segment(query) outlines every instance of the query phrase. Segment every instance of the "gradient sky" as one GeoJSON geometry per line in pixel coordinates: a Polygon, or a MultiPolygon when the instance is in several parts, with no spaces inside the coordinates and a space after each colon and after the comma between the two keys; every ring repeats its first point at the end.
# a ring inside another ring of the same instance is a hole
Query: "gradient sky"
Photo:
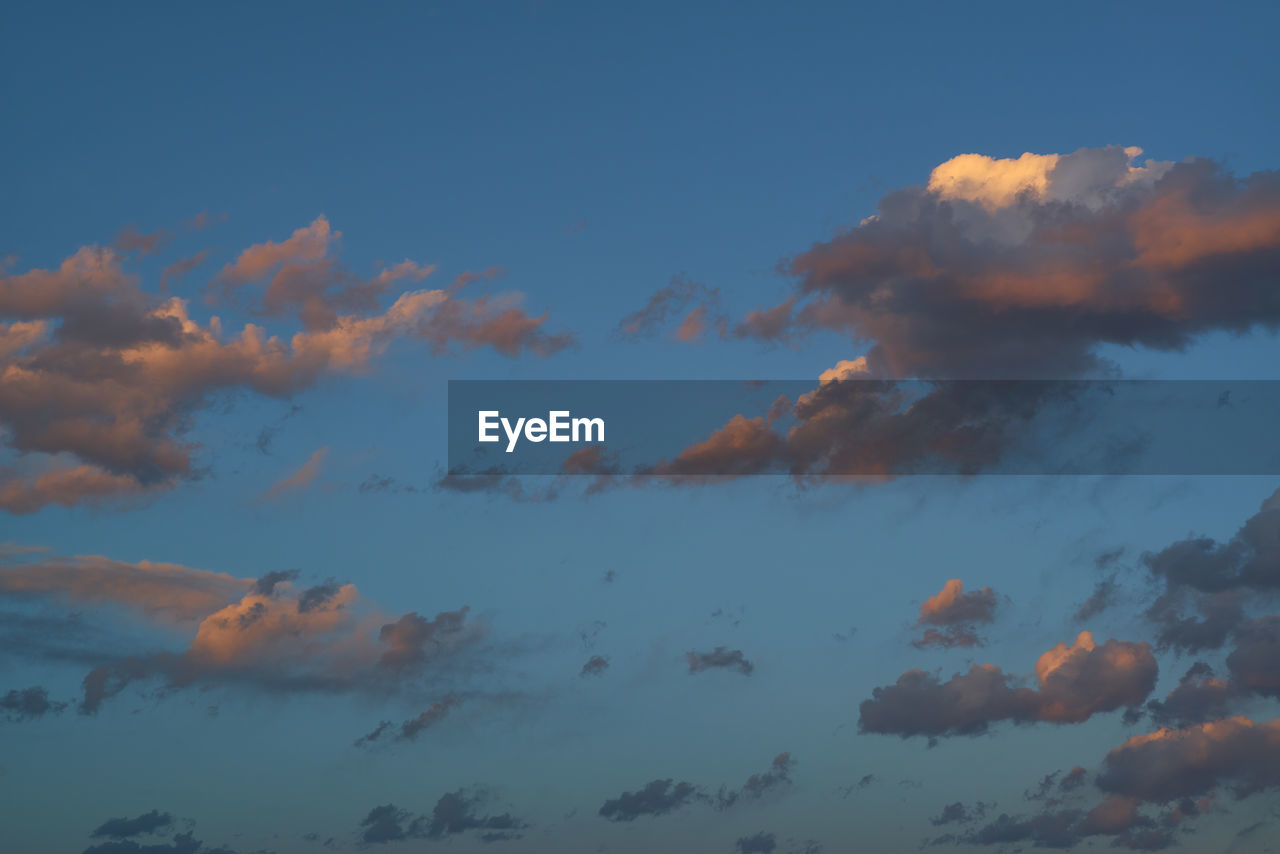
{"type": "MultiPolygon", "coordinates": [[[[959,851],[1016,850],[1045,843],[1264,852],[1279,826],[1277,693],[1280,527],[1275,478],[911,477],[868,486],[759,477],[708,485],[541,492],[551,479],[526,479],[521,496],[443,486],[447,379],[813,379],[843,360],[885,353],[923,375],[1023,371],[1011,325],[1025,295],[991,290],[959,307],[977,345],[949,350],[921,319],[934,315],[933,290],[884,318],[798,323],[784,335],[749,329],[750,312],[797,300],[852,299],[847,268],[825,286],[791,262],[861,239],[870,254],[938,223],[913,212],[900,228],[885,199],[933,205],[932,170],[965,153],[993,158],[989,179],[1011,172],[1001,159],[1137,146],[1173,180],[1108,186],[1110,208],[1028,183],[996,204],[958,197],[950,209],[999,225],[1066,209],[1093,242],[1101,283],[1028,319],[1048,343],[1065,330],[1090,363],[1047,361],[1055,375],[1279,379],[1280,212],[1274,38],[1280,16],[1272,5],[500,4],[23,5],[0,12],[0,371],[0,850],[25,852],[408,851],[699,851],[750,854],[912,850],[933,839],[959,851]],[[867,702],[914,668],[945,683],[974,664],[999,666],[1008,691],[1037,689],[1040,656],[1085,630],[1098,645],[1065,692],[1088,709],[1067,722],[1042,699],[945,698],[914,705],[979,709],[967,732],[912,730],[884,700],[892,731],[870,731],[867,702]],[[1175,794],[1143,790],[1125,740],[1163,731],[1170,745],[1202,744],[1222,762],[1209,769],[1171,751],[1162,774],[1189,783],[1175,794]],[[224,344],[254,323],[292,348],[296,360],[269,377],[265,357],[216,363],[192,341],[219,316],[224,344]],[[1164,259],[1129,292],[1109,248],[1117,208],[1148,224],[1164,259]],[[1154,556],[1194,534],[1227,543],[1255,513],[1264,532],[1188,569],[1180,588],[1154,556]],[[1162,603],[1175,598],[1187,617],[1210,621],[1243,602],[1216,643],[1185,644],[1162,603]],[[356,356],[355,318],[378,320],[408,291],[433,301],[408,324],[379,326],[356,356]],[[1197,660],[1226,688],[1191,679],[1201,706],[1178,716],[1158,706],[1197,660]],[[671,314],[632,333],[626,319],[674,284],[671,314]],[[695,787],[673,803],[619,797],[666,779],[695,787]],[[129,354],[146,343],[166,366],[138,381],[129,354]],[[171,339],[164,301],[177,297],[195,326],[171,339]],[[678,325],[702,304],[709,324],[697,341],[679,340],[678,325]],[[1183,218],[1173,178],[1210,213],[1183,218]],[[925,607],[954,578],[969,598],[925,607]],[[1078,765],[1088,780],[1073,790],[1059,784],[1078,765]],[[107,677],[107,696],[91,699],[93,673],[107,677]],[[274,590],[255,580],[297,570],[274,590]],[[1049,799],[1027,797],[1051,773],[1049,799]],[[931,627],[950,640],[917,646],[931,627]]],[[[994,240],[966,245],[966,273],[982,284],[1003,271],[994,240]]],[[[905,295],[911,272],[889,267],[878,285],[905,295]]],[[[1016,286],[1039,295],[1057,280],[1031,278],[1016,286]]]]}

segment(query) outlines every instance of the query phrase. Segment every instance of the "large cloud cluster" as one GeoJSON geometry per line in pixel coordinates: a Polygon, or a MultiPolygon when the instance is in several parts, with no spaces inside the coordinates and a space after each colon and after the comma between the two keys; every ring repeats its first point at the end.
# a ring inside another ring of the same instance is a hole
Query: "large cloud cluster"
{"type": "Polygon", "coordinates": [[[284,241],[251,245],[217,274],[207,295],[211,301],[234,301],[237,309],[264,319],[285,321],[297,331],[284,338],[251,321],[238,330],[225,329],[219,316],[198,320],[186,299],[145,290],[138,276],[128,271],[129,257],[116,247],[81,247],[56,268],[10,273],[0,269],[0,420],[9,449],[31,458],[0,473],[0,509],[23,514],[49,504],[73,505],[85,500],[163,488],[197,475],[196,447],[182,438],[195,412],[216,393],[244,391],[284,399],[329,375],[361,373],[397,338],[422,339],[433,351],[484,346],[512,356],[527,352],[545,356],[570,344],[571,336],[544,332],[546,317],[527,314],[517,294],[466,298],[461,292],[470,282],[496,274],[465,274],[445,288],[403,290],[386,304],[393,286],[419,283],[435,270],[407,259],[366,278],[349,271],[333,255],[339,235],[322,216],[284,241]]]}
{"type": "Polygon", "coordinates": [[[797,293],[779,307],[750,314],[739,327],[742,333],[780,340],[813,329],[835,329],[872,345],[866,356],[872,372],[882,376],[1072,377],[1102,369],[1095,350],[1103,343],[1176,349],[1211,329],[1240,331],[1280,323],[1274,276],[1280,267],[1280,176],[1265,172],[1238,179],[1212,161],[1138,163],[1141,149],[1112,146],[1060,155],[1031,155],[1006,160],[971,154],[956,157],[934,169],[926,185],[891,192],[880,201],[876,216],[793,257],[785,267],[798,281],[797,293]]]}
{"type": "Polygon", "coordinates": [[[1035,686],[1028,686],[993,664],[978,665],[943,682],[934,674],[919,670],[906,671],[895,684],[875,688],[870,699],[861,702],[859,724],[861,732],[930,737],[980,734],[998,721],[1068,723],[1079,723],[1098,713],[1140,705],[1155,687],[1158,666],[1148,644],[1111,640],[1099,646],[1089,632],[1081,632],[1072,644],[1060,643],[1040,656],[1035,667],[1035,686]]]}
{"type": "MultiPolygon", "coordinates": [[[[152,681],[167,691],[224,684],[266,692],[357,691],[385,694],[409,684],[431,670],[442,671],[480,636],[481,628],[468,619],[467,607],[428,618],[413,612],[393,617],[360,596],[354,585],[328,580],[307,587],[297,583],[297,571],[274,572],[253,580],[171,564],[119,562],[96,556],[62,558],[45,556],[0,567],[0,603],[21,608],[39,601],[76,610],[90,605],[106,619],[115,610],[146,617],[158,631],[186,635],[185,647],[132,655],[87,647],[73,656],[58,651],[57,658],[93,663],[83,682],[82,713],[92,713],[130,684],[152,681]]],[[[402,726],[401,735],[408,739],[446,713],[453,701],[402,726]]],[[[29,698],[14,696],[15,709],[34,708],[29,698]]]]}

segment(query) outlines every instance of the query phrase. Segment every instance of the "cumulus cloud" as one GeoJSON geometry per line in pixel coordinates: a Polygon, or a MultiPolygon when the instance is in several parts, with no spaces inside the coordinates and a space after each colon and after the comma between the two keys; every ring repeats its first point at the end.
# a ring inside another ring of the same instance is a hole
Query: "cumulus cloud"
{"type": "Polygon", "coordinates": [[[886,477],[919,472],[979,473],[1000,463],[1018,438],[1024,438],[1036,417],[1053,405],[1069,416],[1083,406],[1076,386],[1055,382],[1011,384],[947,382],[896,382],[866,378],[865,362],[845,362],[824,373],[818,387],[791,400],[782,395],[767,416],[736,414],[704,439],[689,444],[674,456],[638,469],[639,473],[673,484],[701,484],[710,479],[766,473],[790,474],[796,477],[839,475],[886,477]]]}
{"type": "Polygon", "coordinates": [[[1204,332],[1276,326],[1280,309],[1268,296],[1267,272],[1276,268],[1280,245],[1280,178],[1268,172],[1237,179],[1219,164],[1199,159],[1182,163],[1140,162],[1141,149],[1112,146],[1064,155],[1028,155],[1005,159],[965,153],[935,168],[925,186],[897,190],[880,199],[877,215],[792,257],[784,266],[797,280],[796,293],[777,307],[750,314],[737,330],[740,334],[779,339],[818,329],[837,330],[873,344],[866,357],[878,376],[1060,377],[1103,370],[1095,350],[1106,343],[1178,350],[1204,332]]]}
{"type": "Polygon", "coordinates": [[[976,665],[942,683],[936,675],[919,670],[905,672],[894,685],[875,688],[871,698],[861,703],[859,725],[861,732],[931,737],[980,734],[998,721],[1068,723],[1079,723],[1098,713],[1140,705],[1154,688],[1158,667],[1148,644],[1110,640],[1098,646],[1089,632],[1082,632],[1071,645],[1060,643],[1043,654],[1036,663],[1036,684],[1030,687],[992,664],[976,665]]]}
{"type": "Polygon", "coordinates": [[[962,579],[949,579],[937,594],[926,599],[921,605],[917,625],[927,627],[922,637],[913,643],[919,648],[934,646],[946,648],[979,646],[983,643],[975,630],[975,623],[993,623],[997,604],[996,592],[989,586],[965,594],[962,579]]]}
{"type": "Polygon", "coordinates": [[[1215,678],[1213,669],[1205,662],[1196,662],[1186,672],[1164,700],[1154,700],[1149,702],[1146,707],[1153,720],[1160,725],[1183,725],[1216,719],[1226,716],[1232,688],[1228,682],[1215,678]]]}
{"type": "Polygon", "coordinates": [[[1274,596],[1280,589],[1280,490],[1265,500],[1256,514],[1248,519],[1232,537],[1224,542],[1202,536],[1190,537],[1172,544],[1157,552],[1144,553],[1142,563],[1152,578],[1163,585],[1163,590],[1147,610],[1147,616],[1159,628],[1158,639],[1162,646],[1190,652],[1221,647],[1246,620],[1244,600],[1274,596]]]}
{"type": "MultiPolygon", "coordinates": [[[[1265,172],[1238,179],[1220,165],[1203,159],[1183,163],[1137,162],[1140,149],[1112,146],[1064,155],[1025,155],[1011,160],[964,154],[936,168],[925,186],[895,191],[882,198],[877,215],[788,259],[781,266],[796,279],[796,291],[777,306],[751,311],[729,334],[787,342],[816,329],[840,331],[868,350],[856,360],[865,379],[1058,379],[1114,376],[1117,370],[1097,354],[1105,344],[1179,351],[1209,331],[1241,332],[1280,325],[1280,304],[1270,297],[1275,268],[1280,267],[1280,176],[1265,172]]],[[[705,440],[644,471],[676,484],[703,484],[707,477],[773,472],[804,476],[887,476],[921,469],[976,473],[998,463],[1036,415],[1053,404],[1066,405],[1062,391],[1049,384],[994,395],[956,384],[939,386],[907,407],[898,385],[825,381],[790,407],[791,426],[775,430],[770,419],[738,415],[705,440]]]]}
{"type": "Polygon", "coordinates": [[[1241,797],[1280,785],[1280,719],[1257,723],[1245,717],[1233,717],[1174,729],[1164,728],[1149,734],[1134,736],[1107,754],[1096,784],[1104,791],[1144,801],[1165,803],[1178,799],[1206,794],[1220,786],[1230,786],[1236,796],[1241,797]]]}
{"type": "Polygon", "coordinates": [[[120,659],[93,668],[83,680],[84,696],[80,711],[95,714],[103,702],[133,683],[157,678],[170,691],[192,686],[239,685],[269,692],[336,692],[361,690],[376,693],[387,693],[473,641],[479,631],[465,624],[466,610],[442,613],[430,621],[411,613],[389,622],[371,604],[361,600],[354,585],[341,585],[330,597],[305,609],[302,605],[303,590],[296,593],[287,588],[266,596],[253,592],[201,620],[188,647],[180,652],[163,652],[120,659]],[[420,627],[411,637],[405,637],[405,625],[420,627]]]}
{"type": "Polygon", "coordinates": [[[1094,837],[1111,837],[1113,846],[1137,850],[1160,850],[1175,843],[1171,827],[1158,825],[1156,820],[1140,812],[1138,802],[1130,797],[1110,796],[1090,809],[1050,809],[1028,816],[1012,816],[1004,812],[990,823],[959,836],[947,837],[945,841],[974,845],[989,845],[1004,846],[1025,842],[1037,847],[1058,848],[1072,848],[1094,837]]]}
{"type": "Polygon", "coordinates": [[[1236,647],[1227,657],[1226,662],[1231,681],[1239,689],[1271,697],[1280,697],[1280,615],[1271,615],[1244,623],[1238,630],[1236,647]]]}
{"type": "MultiPolygon", "coordinates": [[[[115,248],[84,246],[56,268],[13,273],[0,269],[0,420],[9,449],[27,456],[25,469],[0,471],[0,509],[29,513],[41,507],[164,489],[200,473],[192,458],[200,449],[181,437],[196,413],[214,394],[245,392],[284,399],[333,374],[361,375],[396,339],[420,339],[435,353],[484,346],[513,357],[526,352],[547,356],[573,343],[571,335],[545,332],[546,315],[530,316],[517,293],[465,297],[465,287],[489,274],[463,274],[443,289],[408,289],[391,298],[391,288],[421,282],[434,268],[407,261],[388,266],[369,278],[350,273],[330,254],[339,236],[322,216],[284,241],[259,243],[244,250],[217,275],[214,293],[226,298],[261,293],[238,307],[264,317],[297,321],[302,327],[285,340],[255,322],[225,332],[220,317],[196,318],[187,300],[146,291],[138,276],[128,271],[128,258],[115,248]]],[[[196,267],[196,258],[171,264],[162,284],[196,267]]]]}
{"type": "MultiPolygon", "coordinates": [[[[85,643],[69,652],[68,625],[30,626],[23,630],[25,653],[94,664],[83,681],[82,713],[96,713],[102,703],[131,684],[153,680],[169,692],[191,686],[237,685],[262,691],[361,691],[386,694],[431,670],[436,672],[471,647],[483,629],[467,620],[468,608],[442,612],[430,619],[413,612],[394,617],[360,596],[355,586],[331,579],[307,587],[297,584],[298,570],[273,571],[255,579],[158,562],[127,563],[97,556],[57,557],[35,552],[12,556],[0,563],[0,601],[62,603],[74,614],[89,606],[107,613],[132,612],[173,633],[190,632],[186,648],[127,655],[85,643]],[[54,641],[42,637],[55,632],[54,641]]],[[[405,722],[400,733],[409,738],[434,721],[430,711],[423,718],[405,722]]],[[[455,701],[448,701],[436,711],[441,716],[455,701]]]]}

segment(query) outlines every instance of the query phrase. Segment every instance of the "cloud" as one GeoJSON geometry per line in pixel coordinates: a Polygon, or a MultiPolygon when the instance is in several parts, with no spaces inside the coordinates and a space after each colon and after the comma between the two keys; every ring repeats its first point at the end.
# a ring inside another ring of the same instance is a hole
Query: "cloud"
{"type": "Polygon", "coordinates": [[[796,763],[789,752],[782,752],[775,757],[766,771],[751,775],[742,786],[731,789],[724,784],[713,794],[689,782],[675,782],[671,778],[653,780],[638,790],[624,792],[615,799],[606,800],[598,814],[613,822],[630,822],[641,816],[658,816],[670,813],[690,804],[700,804],[720,810],[727,810],[745,801],[755,801],[792,783],[791,773],[796,763]]]}
{"type": "Polygon", "coordinates": [[[965,594],[963,582],[959,579],[949,579],[940,592],[925,600],[920,609],[919,624],[949,626],[982,622],[989,623],[993,621],[997,602],[995,593],[989,586],[965,594]]]}
{"type": "Polygon", "coordinates": [[[1232,687],[1225,681],[1214,678],[1213,668],[1203,662],[1196,662],[1187,671],[1173,690],[1169,692],[1165,700],[1155,700],[1148,702],[1146,709],[1158,725],[1185,725],[1221,718],[1226,715],[1232,687]]]}
{"type": "Polygon", "coordinates": [[[670,335],[676,340],[690,343],[701,338],[709,323],[715,326],[724,336],[727,320],[722,316],[709,317],[709,313],[719,302],[719,291],[689,279],[682,274],[673,277],[668,285],[652,294],[644,307],[622,318],[616,330],[620,334],[631,338],[650,337],[675,317],[682,318],[670,335]]]}
{"type": "Polygon", "coordinates": [[[688,782],[675,782],[671,779],[661,779],[650,782],[635,792],[624,792],[616,798],[607,800],[600,808],[597,814],[613,822],[628,822],[642,816],[660,816],[676,810],[690,803],[698,794],[697,788],[688,782]]]}
{"type": "Polygon", "coordinates": [[[472,832],[481,842],[519,839],[528,825],[508,813],[496,815],[481,815],[477,812],[491,796],[483,789],[460,789],[440,797],[429,815],[415,815],[392,804],[374,807],[361,822],[361,841],[372,844],[385,843],[417,838],[437,840],[472,832]]]}
{"type": "Polygon", "coordinates": [[[929,822],[934,826],[941,826],[951,824],[965,824],[982,819],[989,806],[982,802],[978,802],[971,808],[960,802],[954,802],[945,806],[939,815],[929,822]]]}
{"type": "MultiPolygon", "coordinates": [[[[164,837],[176,823],[171,813],[153,810],[133,818],[118,818],[108,819],[93,831],[90,838],[108,840],[90,845],[82,854],[238,854],[224,845],[209,847],[202,841],[195,838],[193,830],[177,833],[170,838],[156,840],[157,835],[164,837]],[[152,841],[138,841],[135,837],[153,837],[152,841]]],[[[272,854],[263,849],[254,854],[272,854]]],[[[194,823],[187,821],[189,827],[194,823]]]]}
{"type": "Polygon", "coordinates": [[[446,718],[451,711],[461,705],[461,700],[451,695],[438,702],[433,704],[426,710],[415,717],[404,721],[397,727],[389,721],[383,721],[372,731],[356,741],[355,746],[362,747],[378,741],[389,732],[395,731],[394,741],[415,741],[421,732],[436,725],[446,718]]]}
{"type": "Polygon", "coordinates": [[[795,293],[777,307],[750,313],[735,333],[781,340],[824,328],[873,344],[866,355],[874,375],[893,377],[1073,377],[1105,370],[1095,351],[1102,343],[1180,350],[1196,336],[1214,330],[1238,331],[1277,325],[1280,308],[1267,298],[1265,271],[1275,269],[1280,248],[1280,177],[1264,172],[1237,179],[1218,163],[1199,159],[1175,164],[1138,160],[1141,149],[1111,146],[1061,155],[1026,154],[1013,160],[963,154],[935,168],[926,185],[894,191],[882,198],[875,216],[784,261],[784,269],[798,280],[795,293]]]}
{"type": "Polygon", "coordinates": [[[110,838],[121,839],[144,834],[149,834],[173,824],[173,816],[167,812],[162,813],[156,809],[133,818],[117,818],[109,819],[101,824],[90,834],[91,838],[110,838]]]}
{"type": "Polygon", "coordinates": [[[279,498],[282,494],[301,489],[313,483],[319,475],[325,460],[329,452],[329,446],[323,446],[312,453],[308,459],[298,470],[276,482],[260,496],[260,500],[269,501],[279,498]]]}
{"type": "Polygon", "coordinates": [[[1139,850],[1159,850],[1175,844],[1171,827],[1158,827],[1155,820],[1139,812],[1139,804],[1131,798],[1110,796],[1087,811],[1079,809],[1046,810],[1030,816],[1012,816],[1004,812],[990,823],[967,833],[947,840],[965,844],[1005,846],[1026,841],[1037,847],[1071,849],[1095,836],[1113,836],[1113,846],[1139,850]]]}
{"type": "Polygon", "coordinates": [[[154,254],[164,248],[173,237],[168,232],[161,230],[149,233],[140,232],[135,225],[131,224],[122,228],[113,242],[113,247],[124,252],[135,252],[141,257],[154,254]]]}
{"type": "MultiPolygon", "coordinates": [[[[360,597],[354,586],[330,580],[308,587],[296,587],[297,570],[271,572],[256,580],[147,560],[132,564],[97,556],[41,557],[0,568],[0,599],[40,598],[73,606],[131,610],[168,628],[194,631],[185,649],[123,655],[111,652],[111,644],[71,638],[69,629],[81,630],[78,620],[24,628],[16,652],[93,664],[84,679],[81,711],[93,715],[106,700],[135,683],[156,679],[167,692],[193,686],[236,685],[267,692],[365,692],[384,695],[459,655],[481,636],[482,628],[466,623],[467,609],[440,613],[430,620],[412,612],[394,618],[360,597]],[[67,647],[68,638],[81,645],[67,647]]],[[[412,734],[423,722],[409,721],[403,730],[412,734]]],[[[32,698],[14,696],[19,705],[32,698]]]]}
{"type": "Polygon", "coordinates": [[[210,250],[202,250],[194,255],[179,259],[166,266],[162,272],[161,281],[161,291],[168,290],[170,282],[176,282],[181,280],[188,274],[203,264],[208,258],[210,250]]]}
{"type": "Polygon", "coordinates": [[[8,596],[50,597],[77,604],[127,606],[149,616],[172,622],[196,621],[236,600],[253,586],[254,580],[163,562],[143,561],[128,563],[94,555],[71,557],[46,556],[10,565],[0,564],[0,594],[8,596]]]}
{"type": "Polygon", "coordinates": [[[918,472],[978,473],[999,463],[1017,438],[1024,437],[1033,419],[1051,406],[1060,407],[1064,418],[1082,406],[1074,386],[1052,382],[1018,384],[893,382],[866,378],[863,363],[844,361],[822,374],[818,387],[791,400],[781,395],[767,417],[736,414],[702,441],[691,443],[672,458],[638,470],[670,484],[700,484],[715,479],[764,473],[789,474],[797,478],[834,475],[885,477],[918,472]]]}
{"type": "Polygon", "coordinates": [[[1187,652],[1220,648],[1246,620],[1244,605],[1246,598],[1258,599],[1280,593],[1280,490],[1262,502],[1260,509],[1227,541],[1219,542],[1209,537],[1195,536],[1176,542],[1157,552],[1142,554],[1142,563],[1154,580],[1163,584],[1163,590],[1146,611],[1146,616],[1159,627],[1159,645],[1187,652]]]}
{"type": "Polygon", "coordinates": [[[791,784],[791,773],[796,763],[789,752],[782,752],[775,757],[767,771],[751,775],[740,789],[728,790],[722,786],[715,800],[719,809],[728,809],[743,800],[756,800],[777,789],[791,784]]]}
{"type": "Polygon", "coordinates": [[[1226,662],[1233,686],[1243,690],[1270,697],[1280,697],[1280,615],[1271,615],[1244,623],[1237,631],[1237,646],[1227,657],[1226,662]]]}
{"type": "Polygon", "coordinates": [[[1074,620],[1079,623],[1086,622],[1111,607],[1117,598],[1118,588],[1116,577],[1112,575],[1097,582],[1093,592],[1077,609],[1073,616],[1074,620]]]}
{"type": "MultiPolygon", "coordinates": [[[[391,287],[423,280],[433,268],[405,260],[366,278],[347,271],[329,252],[337,237],[323,216],[284,241],[252,245],[221,270],[216,281],[223,296],[263,292],[241,307],[264,318],[283,318],[297,331],[282,339],[255,322],[225,331],[220,317],[196,318],[187,300],[149,292],[126,266],[129,259],[114,248],[82,247],[55,269],[34,269],[13,275],[0,268],[0,421],[8,448],[24,456],[25,469],[0,471],[0,509],[28,513],[52,503],[67,505],[117,495],[142,495],[199,476],[201,468],[192,461],[201,448],[181,438],[196,415],[215,394],[248,393],[286,399],[330,375],[363,375],[396,339],[419,340],[437,355],[459,348],[488,347],[512,357],[528,352],[546,356],[574,343],[571,335],[544,331],[546,316],[530,316],[516,293],[464,297],[465,286],[490,274],[462,274],[448,288],[406,290],[391,298],[391,287]]],[[[184,271],[180,260],[169,275],[184,271]]]]}
{"type": "Polygon", "coordinates": [[[34,477],[26,477],[0,468],[0,510],[15,514],[33,513],[49,505],[71,507],[87,503],[92,504],[110,498],[145,494],[149,488],[132,475],[118,475],[90,465],[54,469],[34,477]]]}
{"type": "Polygon", "coordinates": [[[719,646],[710,652],[703,652],[691,651],[686,654],[690,674],[695,674],[706,670],[722,668],[736,670],[745,676],[750,676],[754,671],[754,664],[745,658],[744,653],[740,650],[731,650],[725,647],[719,646]]]}
{"type": "Polygon", "coordinates": [[[1233,717],[1174,729],[1163,728],[1147,735],[1134,736],[1107,754],[1096,784],[1104,791],[1144,801],[1166,803],[1177,799],[1205,794],[1222,785],[1230,785],[1238,798],[1280,785],[1280,719],[1257,723],[1245,717],[1233,717]]]}
{"type": "Polygon", "coordinates": [[[942,683],[937,676],[917,669],[905,672],[894,685],[874,688],[872,698],[861,702],[859,725],[861,732],[917,736],[975,735],[986,732],[992,723],[1006,720],[1018,723],[1046,722],[1062,724],[1082,722],[1095,714],[1142,703],[1154,687],[1158,669],[1148,644],[1113,640],[1097,646],[1089,632],[1082,632],[1070,646],[1062,642],[1043,654],[1036,663],[1036,686],[1030,688],[992,664],[976,665],[942,683]]]}
{"type": "Polygon", "coordinates": [[[912,644],[918,648],[937,646],[945,648],[980,646],[983,642],[974,629],[975,623],[990,623],[994,621],[997,598],[993,589],[988,586],[965,594],[963,583],[960,579],[949,579],[939,592],[922,603],[917,622],[918,626],[942,627],[941,631],[936,628],[927,628],[923,636],[912,644]]]}
{"type": "Polygon", "coordinates": [[[0,696],[0,715],[10,721],[30,720],[60,713],[68,704],[64,702],[51,701],[47,690],[40,686],[34,686],[24,689],[12,689],[0,696]]]}

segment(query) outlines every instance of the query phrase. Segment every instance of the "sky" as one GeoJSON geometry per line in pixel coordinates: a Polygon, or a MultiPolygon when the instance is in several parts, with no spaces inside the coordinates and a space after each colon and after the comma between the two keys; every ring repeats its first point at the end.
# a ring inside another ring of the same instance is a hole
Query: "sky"
{"type": "Polygon", "coordinates": [[[936,394],[937,409],[867,413],[842,395],[863,379],[1280,379],[1280,190],[1274,8],[1264,4],[828,4],[281,4],[18,4],[0,19],[0,754],[3,851],[121,854],[371,851],[702,851],[735,854],[1116,847],[1139,850],[1267,852],[1280,826],[1280,480],[1275,476],[893,475],[964,441],[963,418],[979,418],[1004,454],[1019,425],[936,394]],[[465,380],[785,380],[811,384],[780,423],[751,416],[723,425],[638,478],[597,466],[586,477],[449,474],[448,381],[465,380]],[[881,478],[847,477],[850,456],[886,467],[881,478]]]}

